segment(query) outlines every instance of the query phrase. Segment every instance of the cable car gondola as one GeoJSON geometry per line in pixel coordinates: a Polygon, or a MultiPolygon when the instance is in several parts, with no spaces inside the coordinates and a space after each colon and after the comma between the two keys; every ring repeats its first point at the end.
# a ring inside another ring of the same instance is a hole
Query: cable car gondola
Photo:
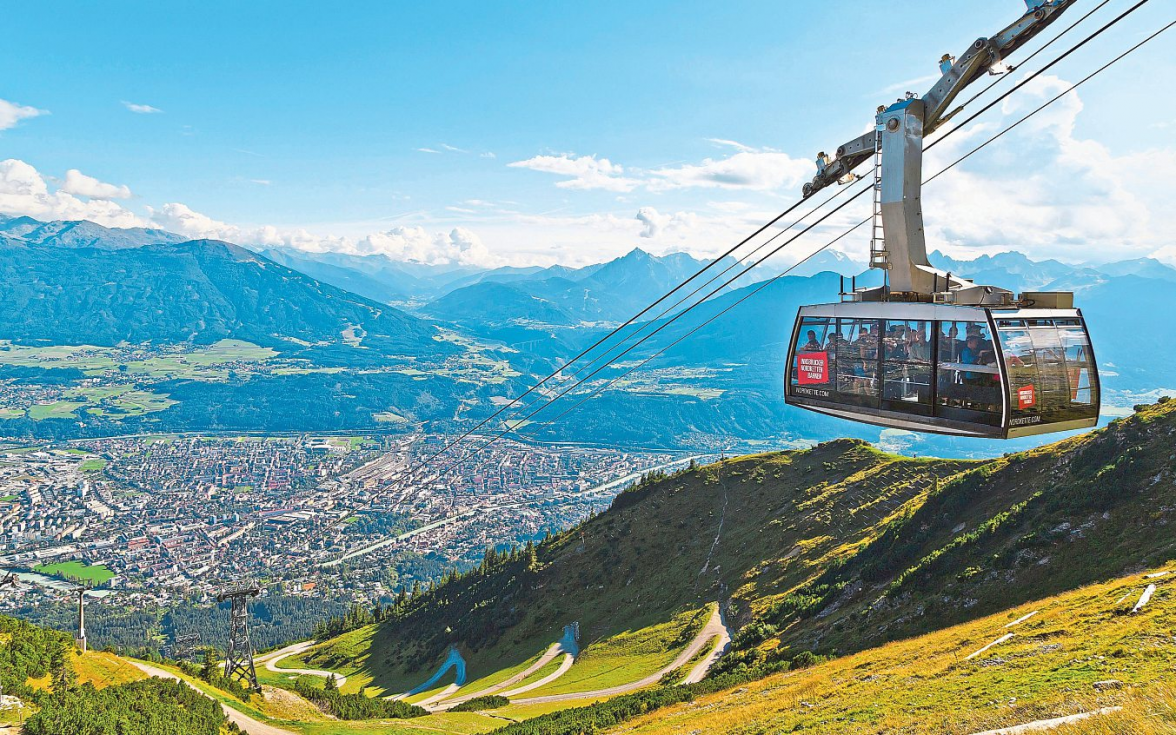
{"type": "Polygon", "coordinates": [[[1026,0],[1029,12],[992,38],[978,40],[957,60],[946,55],[940,64],[943,76],[922,99],[912,95],[878,111],[874,130],[838,148],[835,159],[819,153],[817,177],[803,188],[806,198],[833,182],[848,183],[856,179],[852,169],[874,157],[875,220],[869,264],[887,276],[882,287],[842,289],[840,302],[802,307],[795,320],[784,395],[788,404],[846,419],[900,429],[977,437],[1009,438],[1096,426],[1099,414],[1099,382],[1097,368],[1086,325],[1069,292],[1014,293],[996,286],[982,285],[932,267],[927,257],[921,210],[923,140],[951,117],[947,111],[958,93],[1054,21],[1075,0],[1026,0]]]}

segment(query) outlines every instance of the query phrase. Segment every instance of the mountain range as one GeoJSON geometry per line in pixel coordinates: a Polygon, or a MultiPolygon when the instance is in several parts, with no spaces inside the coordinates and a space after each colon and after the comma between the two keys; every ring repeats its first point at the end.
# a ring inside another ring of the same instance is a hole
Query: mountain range
{"type": "MultiPolygon", "coordinates": [[[[0,219],[0,307],[0,340],[29,345],[205,345],[232,338],[272,349],[280,359],[303,361],[308,369],[352,370],[336,376],[271,374],[267,381],[244,384],[177,383],[168,387],[192,400],[205,392],[236,402],[265,402],[296,378],[313,395],[330,383],[333,397],[322,397],[337,428],[380,429],[373,416],[389,412],[445,428],[454,425],[456,402],[466,400],[464,417],[476,419],[495,411],[494,397],[515,394],[704,267],[706,262],[681,253],[657,257],[638,249],[612,261],[586,266],[484,268],[397,262],[383,256],[279,250],[252,251],[216,240],[191,241],[159,230],[116,230],[85,222],[42,222],[19,216],[0,219]],[[465,354],[469,365],[491,355],[502,375],[461,388],[452,361],[465,354]],[[439,402],[399,406],[374,400],[379,393],[404,397],[425,387],[439,402]],[[417,382],[393,389],[372,384],[395,377],[417,382]],[[403,361],[420,361],[416,368],[391,375],[403,361]]],[[[849,435],[922,451],[974,454],[998,452],[1005,445],[878,432],[783,406],[784,357],[797,307],[836,300],[841,277],[856,271],[847,255],[828,250],[770,285],[751,280],[781,273],[783,267],[767,263],[678,320],[666,309],[700,286],[690,304],[738,271],[729,258],[645,314],[627,333],[652,337],[594,377],[594,388],[665,348],[665,354],[578,407],[573,424],[544,424],[543,415],[519,434],[524,438],[620,443],[638,446],[692,446],[742,440],[795,441],[849,435]],[[730,267],[720,281],[704,283],[730,267]]],[[[1090,326],[1104,379],[1104,401],[1122,406],[1176,385],[1176,341],[1158,338],[1171,328],[1163,310],[1176,270],[1152,258],[1093,265],[1031,260],[1012,251],[961,262],[936,252],[931,259],[947,271],[1017,290],[1073,289],[1090,326]]],[[[184,427],[200,428],[199,405],[180,406],[150,417],[167,426],[170,415],[185,415],[184,427]]],[[[282,413],[284,430],[311,429],[319,419],[282,413]]],[[[230,426],[258,430],[274,429],[263,411],[230,426]]],[[[13,429],[36,433],[64,422],[24,422],[13,429]]],[[[859,284],[877,278],[877,271],[860,274],[859,284]]]]}

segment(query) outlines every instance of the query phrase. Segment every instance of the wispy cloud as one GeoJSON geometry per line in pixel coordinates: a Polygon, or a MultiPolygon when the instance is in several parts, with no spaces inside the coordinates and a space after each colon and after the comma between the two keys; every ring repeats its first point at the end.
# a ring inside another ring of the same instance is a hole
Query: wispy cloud
{"type": "Polygon", "coordinates": [[[441,154],[442,152],[438,150],[432,148],[424,147],[420,147],[413,150],[418,152],[432,154],[441,154]]]}
{"type": "Polygon", "coordinates": [[[41,110],[30,106],[26,106],[0,99],[0,130],[6,130],[14,127],[22,120],[49,114],[47,110],[41,110]]]}
{"type": "Polygon", "coordinates": [[[140,114],[159,114],[163,113],[163,110],[150,105],[134,103],[125,100],[121,102],[125,108],[133,113],[140,114]]]}
{"type": "Polygon", "coordinates": [[[742,152],[748,152],[756,150],[754,148],[732,140],[717,138],[706,138],[707,141],[719,146],[730,147],[742,152]]]}
{"type": "Polygon", "coordinates": [[[267,179],[249,179],[251,183],[263,186],[268,186],[272,184],[272,181],[267,179]]]}
{"type": "Polygon", "coordinates": [[[641,183],[638,179],[625,176],[623,167],[613,163],[605,158],[598,158],[594,155],[584,156],[576,156],[572,154],[562,154],[557,156],[542,155],[508,164],[511,168],[521,168],[568,177],[555,184],[560,188],[587,190],[596,189],[620,192],[630,192],[641,183]]]}

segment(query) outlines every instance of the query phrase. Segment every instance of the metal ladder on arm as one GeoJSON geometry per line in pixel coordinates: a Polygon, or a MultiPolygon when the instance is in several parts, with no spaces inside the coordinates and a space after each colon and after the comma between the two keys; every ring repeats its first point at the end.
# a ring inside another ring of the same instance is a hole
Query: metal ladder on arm
{"type": "Polygon", "coordinates": [[[880,134],[875,147],[874,166],[874,175],[872,199],[872,217],[869,267],[888,271],[890,267],[889,255],[885,243],[885,236],[881,208],[881,175],[882,171],[881,142],[880,134]]]}

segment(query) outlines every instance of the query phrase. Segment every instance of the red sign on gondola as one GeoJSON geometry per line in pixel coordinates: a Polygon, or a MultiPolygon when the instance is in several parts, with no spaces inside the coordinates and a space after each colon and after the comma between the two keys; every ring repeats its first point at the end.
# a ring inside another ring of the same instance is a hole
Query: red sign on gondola
{"type": "Polygon", "coordinates": [[[1018,408],[1022,410],[1033,407],[1036,404],[1035,387],[1031,384],[1017,389],[1018,408]]]}
{"type": "Polygon", "coordinates": [[[797,380],[799,385],[825,384],[829,381],[828,368],[828,352],[809,352],[797,354],[797,380]]]}

